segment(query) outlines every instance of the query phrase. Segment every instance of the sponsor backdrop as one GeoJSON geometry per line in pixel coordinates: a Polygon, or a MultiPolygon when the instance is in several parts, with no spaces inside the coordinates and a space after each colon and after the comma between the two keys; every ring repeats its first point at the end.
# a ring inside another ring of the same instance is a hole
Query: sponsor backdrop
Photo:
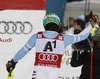
{"type": "MultiPolygon", "coordinates": [[[[43,25],[42,24],[44,15],[46,14],[45,10],[39,11],[41,10],[2,10],[4,11],[0,11],[0,79],[7,79],[7,75],[6,66],[5,66],[8,60],[12,59],[19,49],[21,49],[32,35],[37,32],[40,31],[44,31],[43,25]]],[[[33,67],[34,66],[35,52],[34,47],[25,57],[18,62],[14,71],[13,70],[14,76],[14,78],[12,79],[31,79],[32,75],[33,67]]],[[[59,79],[78,79],[81,70],[80,66],[79,68],[73,68],[70,66],[70,62],[72,53],[72,50],[70,46],[67,46],[69,47],[65,50],[64,55],[62,61],[61,71],[60,72],[59,79]]]]}
{"type": "MultiPolygon", "coordinates": [[[[44,29],[42,23],[43,18],[45,14],[45,11],[41,10],[43,11],[35,10],[3,10],[5,11],[0,11],[0,79],[7,79],[7,75],[6,66],[5,66],[8,60],[12,59],[19,49],[21,49],[32,35],[37,32],[39,31],[43,31],[44,29]]],[[[16,68],[13,73],[14,73],[14,79],[31,79],[32,71],[33,71],[34,57],[35,53],[34,48],[20,61],[19,61],[16,67],[16,68]]]]}

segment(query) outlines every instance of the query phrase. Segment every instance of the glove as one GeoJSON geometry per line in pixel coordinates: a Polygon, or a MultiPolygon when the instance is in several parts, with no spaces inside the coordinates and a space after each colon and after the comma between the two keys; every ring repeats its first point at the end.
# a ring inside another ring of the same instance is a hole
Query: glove
{"type": "Polygon", "coordinates": [[[7,62],[6,66],[6,70],[9,72],[11,72],[10,68],[12,68],[13,71],[17,62],[14,62],[12,58],[12,60],[7,62]]]}
{"type": "Polygon", "coordinates": [[[91,23],[94,28],[95,23],[99,21],[99,19],[97,15],[96,14],[90,19],[89,20],[91,23]]]}
{"type": "Polygon", "coordinates": [[[97,14],[95,14],[94,17],[95,22],[99,22],[99,18],[97,14]]]}

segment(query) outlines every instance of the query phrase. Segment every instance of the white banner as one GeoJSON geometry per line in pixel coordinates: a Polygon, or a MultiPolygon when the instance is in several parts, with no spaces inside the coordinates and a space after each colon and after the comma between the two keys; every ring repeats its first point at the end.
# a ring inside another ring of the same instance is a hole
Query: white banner
{"type": "Polygon", "coordinates": [[[81,67],[71,67],[70,63],[71,61],[72,53],[72,49],[70,44],[65,50],[64,53],[62,60],[60,74],[59,79],[79,79],[79,78],[81,71],[81,67]]]}
{"type": "MultiPolygon", "coordinates": [[[[43,18],[45,14],[45,11],[33,10],[3,10],[5,11],[0,11],[0,51],[1,49],[0,56],[0,79],[7,79],[7,74],[8,74],[6,70],[6,66],[5,66],[8,60],[11,60],[17,52],[21,49],[31,36],[39,31],[44,31],[43,24],[43,18]]],[[[12,79],[31,79],[32,75],[33,67],[34,66],[35,52],[34,47],[26,56],[17,63],[16,67],[13,72],[14,76],[14,78],[12,79]]],[[[71,48],[67,48],[67,51],[66,49],[62,60],[62,64],[61,68],[60,75],[59,79],[78,79],[79,75],[81,70],[79,66],[79,68],[73,68],[70,66],[70,62],[71,58],[72,50],[71,48]]]]}

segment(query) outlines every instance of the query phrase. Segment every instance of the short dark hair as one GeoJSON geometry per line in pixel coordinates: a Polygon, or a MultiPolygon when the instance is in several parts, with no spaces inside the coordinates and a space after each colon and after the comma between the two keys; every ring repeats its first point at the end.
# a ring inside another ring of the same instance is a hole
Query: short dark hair
{"type": "Polygon", "coordinates": [[[45,30],[51,31],[54,31],[59,32],[59,26],[57,24],[53,23],[50,23],[46,24],[45,28],[44,26],[45,30]]]}
{"type": "Polygon", "coordinates": [[[69,21],[74,20],[74,18],[73,17],[69,17],[69,21]]]}
{"type": "Polygon", "coordinates": [[[67,17],[67,22],[70,21],[75,19],[73,17],[69,17],[68,19],[67,17]]]}
{"type": "Polygon", "coordinates": [[[85,28],[85,22],[83,20],[77,19],[73,22],[75,23],[76,22],[78,26],[79,24],[82,30],[85,28]]]}

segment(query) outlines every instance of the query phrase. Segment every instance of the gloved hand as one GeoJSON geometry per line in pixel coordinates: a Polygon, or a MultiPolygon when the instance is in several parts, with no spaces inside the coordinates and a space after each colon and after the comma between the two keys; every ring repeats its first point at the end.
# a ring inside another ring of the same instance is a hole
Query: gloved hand
{"type": "Polygon", "coordinates": [[[99,18],[97,14],[95,14],[94,17],[95,22],[99,22],[99,18]]]}
{"type": "Polygon", "coordinates": [[[7,62],[6,66],[6,70],[9,72],[11,72],[10,69],[11,67],[13,71],[13,69],[14,69],[17,62],[14,62],[13,59],[12,60],[7,62]]]}
{"type": "Polygon", "coordinates": [[[95,14],[92,18],[89,19],[89,20],[91,23],[94,28],[95,23],[99,21],[98,15],[95,14]]]}

